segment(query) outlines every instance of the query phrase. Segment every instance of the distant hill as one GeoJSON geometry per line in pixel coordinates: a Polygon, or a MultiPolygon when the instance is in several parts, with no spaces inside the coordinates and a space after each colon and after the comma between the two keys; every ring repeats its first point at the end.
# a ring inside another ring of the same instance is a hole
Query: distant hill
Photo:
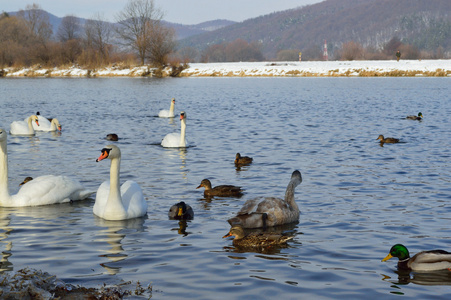
{"type": "MultiPolygon", "coordinates": [[[[237,22],[226,20],[215,20],[209,21],[194,25],[186,25],[168,22],[163,20],[163,24],[168,27],[172,28],[176,31],[176,35],[177,39],[183,39],[191,36],[213,31],[232,24],[234,24],[237,22]]],[[[58,28],[61,23],[62,18],[56,16],[43,10],[43,12],[47,14],[49,18],[49,21],[52,26],[53,31],[54,35],[57,32],[58,28]]],[[[81,18],[77,18],[82,26],[85,23],[87,19],[81,18]]],[[[9,16],[10,15],[16,16],[18,12],[8,12],[9,16]]]]}
{"type": "Polygon", "coordinates": [[[275,58],[279,50],[294,49],[305,51],[311,49],[319,49],[327,39],[330,51],[348,41],[355,41],[366,47],[371,46],[377,48],[382,46],[395,36],[421,49],[432,49],[442,46],[447,52],[451,51],[451,0],[328,0],[319,3],[303,7],[270,14],[227,26],[217,30],[186,38],[179,42],[181,47],[188,46],[202,50],[209,45],[233,41],[238,38],[251,42],[258,42],[265,57],[269,59],[275,58]]]}

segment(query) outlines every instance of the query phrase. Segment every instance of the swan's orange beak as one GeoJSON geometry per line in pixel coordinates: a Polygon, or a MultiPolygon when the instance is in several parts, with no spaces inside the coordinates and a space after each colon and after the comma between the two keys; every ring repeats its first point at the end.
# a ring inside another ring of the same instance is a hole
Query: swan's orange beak
{"type": "Polygon", "coordinates": [[[60,132],[62,130],[62,126],[60,125],[59,124],[57,128],[60,132]]]}
{"type": "Polygon", "coordinates": [[[230,232],[228,233],[227,234],[222,237],[225,238],[232,236],[232,234],[230,232]]]}
{"type": "Polygon", "coordinates": [[[37,118],[35,121],[38,126],[40,126],[37,118]]]}
{"type": "Polygon", "coordinates": [[[96,159],[96,162],[98,162],[108,157],[109,154],[107,150],[106,149],[102,149],[102,153],[99,157],[99,158],[96,159]]]}

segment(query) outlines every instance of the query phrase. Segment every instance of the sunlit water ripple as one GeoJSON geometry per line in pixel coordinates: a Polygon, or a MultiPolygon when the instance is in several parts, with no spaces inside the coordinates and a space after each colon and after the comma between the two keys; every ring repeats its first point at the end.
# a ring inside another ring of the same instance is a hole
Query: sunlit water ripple
{"type": "Polygon", "coordinates": [[[430,249],[451,250],[451,183],[450,152],[451,129],[450,78],[192,78],[170,79],[128,78],[60,78],[42,79],[0,79],[1,109],[0,126],[8,130],[12,121],[21,120],[38,111],[49,117],[57,117],[63,126],[62,134],[38,133],[34,138],[8,136],[10,192],[15,192],[24,177],[51,174],[73,175],[94,191],[109,175],[109,162],[94,162],[103,147],[110,143],[104,139],[107,133],[116,132],[121,139],[116,143],[122,150],[121,178],[135,180],[141,185],[149,205],[148,218],[117,222],[105,221],[92,215],[93,199],[77,203],[40,207],[0,208],[0,245],[2,252],[1,270],[18,270],[26,266],[47,271],[70,283],[96,287],[130,280],[153,285],[153,298],[231,299],[235,298],[340,299],[384,298],[397,295],[413,299],[450,298],[451,277],[446,273],[433,279],[416,274],[398,277],[395,259],[381,263],[393,243],[404,243],[412,253],[430,249]],[[230,229],[226,220],[235,214],[245,201],[256,196],[282,196],[294,168],[302,171],[303,183],[296,189],[296,198],[301,211],[300,223],[290,228],[296,235],[288,247],[260,253],[242,251],[233,247],[231,240],[221,238],[230,229]],[[180,125],[178,118],[171,120],[155,117],[160,109],[168,109],[172,97],[176,97],[176,111],[187,112],[187,138],[193,146],[185,150],[165,149],[158,145],[165,134],[179,131],[180,125]],[[213,185],[232,184],[246,188],[244,197],[204,199],[201,190],[195,189],[203,178],[209,178],[213,185]],[[168,220],[167,213],[171,205],[182,200],[191,205],[196,215],[183,231],[178,221],[168,220]],[[236,171],[233,162],[236,152],[255,158],[252,165],[236,171]],[[403,143],[381,147],[376,139],[379,134],[400,138],[403,143]],[[422,122],[406,120],[404,116],[420,112],[425,116],[422,122]],[[424,285],[425,280],[432,281],[432,285],[424,285]]]}

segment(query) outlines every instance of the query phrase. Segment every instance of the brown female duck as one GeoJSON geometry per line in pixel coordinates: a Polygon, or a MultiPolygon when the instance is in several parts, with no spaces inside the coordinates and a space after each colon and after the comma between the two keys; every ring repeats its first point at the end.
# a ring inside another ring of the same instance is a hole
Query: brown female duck
{"type": "Polygon", "coordinates": [[[203,187],[205,188],[204,192],[204,196],[220,196],[224,197],[237,196],[241,196],[243,191],[241,187],[230,185],[220,185],[212,188],[211,182],[207,179],[203,179],[200,184],[196,189],[203,187]]]}
{"type": "Polygon", "coordinates": [[[228,220],[228,221],[231,226],[240,225],[244,228],[265,228],[268,226],[275,226],[292,223],[298,221],[300,212],[294,197],[295,189],[302,181],[301,173],[296,169],[292,174],[286,190],[284,199],[272,197],[260,197],[246,201],[241,209],[236,216],[228,220]]]}
{"type": "Polygon", "coordinates": [[[277,233],[269,232],[262,232],[258,233],[256,232],[252,232],[246,235],[243,229],[240,225],[235,225],[230,229],[229,233],[223,236],[223,238],[234,236],[233,245],[237,247],[256,247],[254,248],[263,247],[283,245],[286,245],[287,241],[293,238],[293,236],[285,236],[277,233]]]}
{"type": "Polygon", "coordinates": [[[171,207],[168,213],[168,217],[171,219],[180,220],[192,220],[194,217],[194,213],[192,207],[186,204],[186,203],[182,201],[178,203],[177,203],[171,207]]]}
{"type": "Polygon", "coordinates": [[[237,152],[236,157],[234,162],[237,167],[248,165],[252,163],[253,159],[253,158],[246,156],[241,156],[239,152],[238,154],[237,152]]]}
{"type": "Polygon", "coordinates": [[[23,181],[23,182],[19,184],[19,186],[23,185],[32,180],[34,179],[31,177],[26,177],[23,181]]]}
{"type": "Polygon", "coordinates": [[[379,135],[379,138],[378,136],[377,140],[381,140],[381,143],[398,143],[399,141],[399,139],[393,138],[392,137],[384,138],[384,136],[383,135],[379,135]]]}
{"type": "Polygon", "coordinates": [[[114,141],[118,141],[118,139],[119,139],[117,134],[111,133],[109,134],[107,134],[106,139],[107,140],[114,141]]]}

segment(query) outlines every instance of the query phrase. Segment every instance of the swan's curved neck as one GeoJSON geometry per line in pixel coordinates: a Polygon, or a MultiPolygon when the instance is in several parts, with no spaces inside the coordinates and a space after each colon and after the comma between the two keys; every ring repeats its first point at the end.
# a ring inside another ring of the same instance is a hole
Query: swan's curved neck
{"type": "Polygon", "coordinates": [[[295,180],[291,180],[288,185],[286,191],[285,196],[285,200],[293,209],[298,210],[300,210],[299,209],[295,201],[294,195],[297,184],[295,180]]]}
{"type": "Polygon", "coordinates": [[[33,124],[32,126],[32,121],[33,121],[31,116],[30,116],[27,121],[29,132],[30,133],[34,133],[33,124]]]}
{"type": "Polygon", "coordinates": [[[126,214],[126,212],[122,203],[122,200],[120,192],[119,176],[120,170],[120,157],[111,159],[110,176],[110,188],[107,202],[105,207],[104,216],[105,218],[113,220],[114,219],[123,219],[126,214]]]}
{"type": "Polygon", "coordinates": [[[180,142],[180,147],[185,147],[186,145],[185,137],[186,133],[186,123],[185,119],[182,119],[181,124],[181,133],[180,137],[181,135],[180,142]]]}
{"type": "Polygon", "coordinates": [[[0,205],[4,203],[10,198],[8,186],[8,171],[7,150],[7,141],[5,140],[1,141],[0,154],[0,205]]]}
{"type": "Polygon", "coordinates": [[[171,103],[169,112],[172,116],[174,113],[174,103],[172,100],[171,103]]]}

